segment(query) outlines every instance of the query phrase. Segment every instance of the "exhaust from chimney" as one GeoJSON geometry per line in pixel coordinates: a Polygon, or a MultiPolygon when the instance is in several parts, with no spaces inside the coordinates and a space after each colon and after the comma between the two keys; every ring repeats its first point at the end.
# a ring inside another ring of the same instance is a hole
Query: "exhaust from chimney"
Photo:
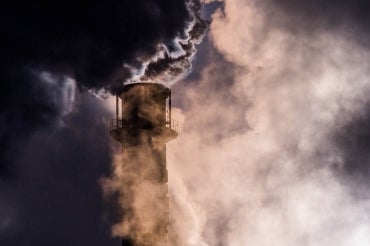
{"type": "Polygon", "coordinates": [[[124,237],[123,245],[147,246],[167,246],[168,236],[169,215],[168,178],[166,163],[166,143],[177,137],[178,129],[177,122],[171,118],[171,94],[170,89],[160,84],[148,83],[138,83],[124,86],[116,98],[116,118],[111,120],[110,129],[111,136],[122,145],[122,154],[115,164],[115,176],[110,183],[120,195],[119,201],[122,209],[122,214],[121,222],[114,226],[114,234],[124,237]]]}

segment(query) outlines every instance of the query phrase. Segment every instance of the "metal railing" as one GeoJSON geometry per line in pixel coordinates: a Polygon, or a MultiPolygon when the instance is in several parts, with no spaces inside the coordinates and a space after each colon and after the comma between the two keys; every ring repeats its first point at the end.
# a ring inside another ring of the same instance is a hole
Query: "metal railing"
{"type": "Polygon", "coordinates": [[[117,130],[122,129],[124,125],[124,120],[121,117],[117,118],[111,119],[110,124],[110,132],[117,130]]]}
{"type": "Polygon", "coordinates": [[[175,131],[177,134],[178,132],[179,125],[177,121],[173,119],[170,119],[168,115],[166,117],[166,121],[165,125],[166,127],[171,129],[175,131]]]}
{"type": "MultiPolygon", "coordinates": [[[[117,118],[111,119],[110,124],[110,132],[115,131],[121,129],[126,126],[128,126],[128,123],[122,118],[121,117],[117,118]]],[[[178,133],[179,125],[177,121],[173,119],[170,119],[169,116],[166,116],[165,127],[170,129],[178,133]]]]}

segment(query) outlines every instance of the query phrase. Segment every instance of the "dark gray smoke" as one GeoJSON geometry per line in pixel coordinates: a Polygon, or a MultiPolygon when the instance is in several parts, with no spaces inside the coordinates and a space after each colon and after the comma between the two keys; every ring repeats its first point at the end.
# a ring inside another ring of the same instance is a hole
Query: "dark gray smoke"
{"type": "MultiPolygon", "coordinates": [[[[200,40],[205,27],[199,11],[200,5],[198,0],[180,0],[86,1],[57,0],[50,2],[38,0],[34,1],[2,1],[0,12],[1,39],[0,44],[1,59],[0,68],[0,246],[48,245],[118,245],[120,240],[111,238],[110,227],[117,215],[102,215],[103,208],[99,178],[109,175],[109,165],[112,160],[106,123],[111,115],[96,99],[86,94],[80,95],[77,91],[114,92],[126,82],[137,79],[137,71],[147,71],[151,74],[165,73],[174,61],[174,57],[184,56],[181,64],[192,58],[195,51],[195,44],[200,40]],[[163,62],[166,69],[148,66],[164,54],[172,58],[163,62]]],[[[182,69],[177,65],[176,76],[185,72],[189,65],[182,69]]],[[[117,208],[111,207],[111,211],[116,212],[117,208]]],[[[156,76],[149,76],[153,81],[156,76]]],[[[116,206],[107,204],[103,206],[116,206]]]]}
{"type": "Polygon", "coordinates": [[[200,2],[195,1],[188,3],[188,8],[192,10],[193,13],[192,18],[192,25],[188,29],[185,36],[178,39],[174,42],[166,45],[166,49],[162,55],[162,57],[158,57],[155,61],[150,62],[146,68],[142,77],[140,78],[143,80],[154,80],[159,77],[163,81],[169,80],[170,81],[181,79],[185,73],[191,69],[191,61],[196,52],[195,45],[201,43],[207,24],[201,17],[201,6],[200,2]]]}
{"type": "Polygon", "coordinates": [[[62,112],[60,95],[68,80],[75,80],[79,89],[96,91],[103,90],[113,92],[125,82],[134,79],[137,71],[146,70],[146,78],[154,79],[157,75],[167,72],[178,75],[184,72],[190,65],[189,59],[195,52],[195,43],[200,39],[206,25],[200,17],[200,4],[198,0],[181,0],[95,1],[83,1],[58,0],[53,2],[16,0],[3,2],[0,11],[0,26],[3,34],[0,43],[1,60],[0,71],[0,144],[0,176],[4,177],[12,160],[12,150],[20,139],[39,129],[56,123],[62,112]],[[160,53],[168,57],[173,57],[170,45],[179,43],[177,50],[182,56],[160,60],[161,65],[150,65],[160,53]],[[45,79],[45,74],[52,79],[45,79]],[[176,70],[172,67],[176,62],[176,70]]]}

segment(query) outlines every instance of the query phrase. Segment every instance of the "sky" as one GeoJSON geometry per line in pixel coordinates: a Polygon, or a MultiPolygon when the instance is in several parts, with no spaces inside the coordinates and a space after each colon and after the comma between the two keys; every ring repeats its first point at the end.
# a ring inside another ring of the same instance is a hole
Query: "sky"
{"type": "Polygon", "coordinates": [[[172,88],[173,116],[181,125],[179,137],[166,145],[171,212],[170,244],[181,246],[246,246],[250,245],[365,246],[370,245],[370,151],[370,47],[367,41],[370,36],[370,4],[364,0],[295,1],[291,0],[206,0],[201,3],[196,0],[78,1],[29,2],[20,0],[2,2],[0,24],[3,33],[0,45],[2,60],[0,67],[0,246],[82,245],[120,245],[120,237],[113,237],[115,225],[120,224],[123,211],[115,198],[105,194],[104,181],[112,177],[120,152],[119,145],[109,138],[108,122],[114,116],[113,95],[124,83],[145,82],[161,83],[172,88]]]}

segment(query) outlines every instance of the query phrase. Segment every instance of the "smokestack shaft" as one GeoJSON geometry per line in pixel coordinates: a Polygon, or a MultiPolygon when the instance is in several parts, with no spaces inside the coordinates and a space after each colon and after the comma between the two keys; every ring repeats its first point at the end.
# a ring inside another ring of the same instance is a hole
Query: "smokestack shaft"
{"type": "Polygon", "coordinates": [[[171,89],[169,92],[169,125],[171,128],[172,117],[171,112],[172,108],[171,95],[171,89]]]}
{"type": "Polygon", "coordinates": [[[116,99],[116,118],[118,121],[119,115],[119,98],[117,94],[116,99]]]}
{"type": "MultiPolygon", "coordinates": [[[[125,104],[121,109],[121,124],[117,124],[115,128],[111,129],[111,136],[122,144],[123,152],[123,164],[126,170],[132,170],[134,177],[138,177],[140,180],[133,180],[133,182],[127,182],[128,190],[132,191],[137,190],[137,182],[142,182],[151,185],[156,192],[154,201],[148,194],[126,194],[126,196],[139,197],[145,201],[144,204],[149,211],[137,211],[154,215],[150,224],[154,226],[138,236],[137,231],[141,228],[139,220],[130,231],[135,235],[126,235],[133,239],[133,245],[138,246],[166,246],[168,238],[169,212],[169,206],[167,181],[166,152],[166,143],[172,139],[177,138],[177,132],[171,128],[171,94],[169,89],[159,84],[140,83],[125,86],[122,92],[119,96],[125,104]],[[169,125],[166,118],[167,98],[168,100],[168,107],[169,125]]],[[[118,119],[118,100],[118,96],[116,99],[116,114],[118,119]]],[[[133,207],[128,209],[133,211],[137,208],[133,207]]]]}

